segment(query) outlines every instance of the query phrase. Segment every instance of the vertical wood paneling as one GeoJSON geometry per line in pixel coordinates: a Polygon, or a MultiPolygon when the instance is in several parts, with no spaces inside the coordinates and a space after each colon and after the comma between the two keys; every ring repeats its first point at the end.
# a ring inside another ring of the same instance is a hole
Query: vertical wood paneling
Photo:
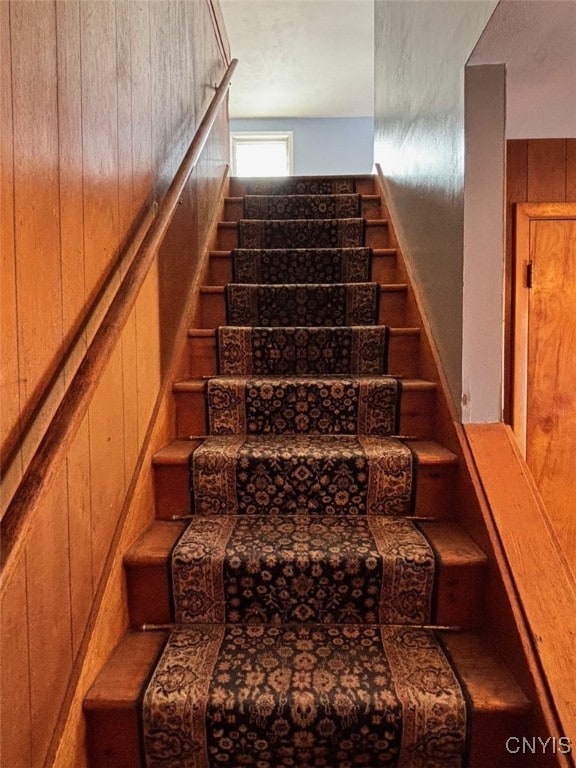
{"type": "Polygon", "coordinates": [[[156,180],[156,194],[160,197],[165,192],[170,176],[169,154],[172,130],[170,70],[170,53],[172,45],[170,38],[170,5],[164,0],[158,0],[150,4],[150,33],[151,85],[151,100],[153,167],[156,180]]]}
{"type": "Polygon", "coordinates": [[[134,210],[139,211],[149,196],[152,188],[152,175],[151,92],[150,71],[151,67],[150,56],[150,5],[146,2],[134,0],[131,3],[131,55],[132,105],[132,131],[133,143],[132,150],[133,182],[132,186],[134,210]]]}
{"type": "Polygon", "coordinates": [[[576,138],[567,140],[566,167],[566,201],[576,201],[576,138]]]}
{"type": "Polygon", "coordinates": [[[91,518],[92,530],[92,561],[94,584],[98,584],[122,506],[125,488],[124,465],[124,430],[122,358],[121,344],[118,346],[110,359],[109,363],[100,380],[98,388],[89,407],[90,447],[91,518]]]}
{"type": "Polygon", "coordinates": [[[70,548],[70,593],[72,632],[72,645],[74,656],[78,651],[85,631],[94,593],[94,585],[92,563],[92,534],[91,511],[90,446],[88,417],[85,418],[67,455],[67,504],[69,512],[68,529],[70,548]]]}
{"type": "Polygon", "coordinates": [[[59,167],[55,7],[52,2],[15,2],[10,5],[14,136],[14,162],[16,169],[14,203],[18,321],[19,375],[23,408],[53,366],[62,341],[62,306],[59,207],[59,167]]]}
{"type": "Polygon", "coordinates": [[[141,291],[135,307],[137,348],[136,347],[137,363],[138,432],[140,442],[144,437],[160,383],[160,349],[158,268],[156,263],[151,269],[141,291]]]}
{"type": "Polygon", "coordinates": [[[545,200],[549,202],[565,201],[566,189],[566,141],[562,139],[540,139],[528,141],[527,202],[534,202],[545,200]]]}
{"type": "Polygon", "coordinates": [[[31,752],[31,717],[28,693],[29,687],[28,631],[26,577],[23,567],[7,586],[0,600],[0,628],[2,640],[2,653],[0,659],[0,722],[2,726],[0,737],[0,764],[12,768],[28,768],[32,765],[31,752]]]}
{"type": "MultiPolygon", "coordinates": [[[[2,183],[1,192],[2,432],[17,423],[38,382],[48,377],[129,231],[165,190],[224,69],[206,0],[14,0],[0,3],[0,42],[2,58],[2,183]]],[[[59,715],[67,712],[66,690],[75,664],[82,664],[88,623],[94,619],[96,591],[162,382],[161,340],[183,309],[182,274],[189,275],[198,256],[199,234],[207,232],[227,150],[225,120],[221,119],[186,195],[181,218],[171,235],[175,250],[168,255],[161,287],[158,263],[153,266],[69,452],[43,502],[12,583],[2,592],[2,655],[9,662],[2,669],[1,763],[16,768],[44,765],[59,737],[59,715]],[[169,318],[160,315],[161,302],[172,294],[181,304],[169,318]]],[[[71,732],[60,768],[84,765],[81,699],[70,709],[71,732]]],[[[139,510],[128,526],[127,541],[139,534],[152,513],[151,467],[146,465],[136,506],[139,510]]],[[[110,621],[95,643],[103,655],[126,623],[121,594],[106,609],[110,621]]],[[[161,431],[165,441],[172,410],[165,406],[161,431]]],[[[3,477],[2,492],[9,497],[19,479],[10,486],[3,477]]],[[[64,375],[69,381],[83,346],[64,375]]]]}
{"type": "MultiPolygon", "coordinates": [[[[83,206],[82,202],[83,182],[81,75],[80,6],[76,0],[59,0],[56,4],[57,23],[59,151],[62,159],[59,168],[60,192],[60,224],[63,308],[63,325],[65,334],[70,332],[82,316],[86,299],[83,224],[83,206]]],[[[80,349],[80,354],[85,347],[85,343],[80,349]]]]}
{"type": "Polygon", "coordinates": [[[136,384],[137,380],[138,361],[137,356],[137,340],[136,311],[133,310],[126,324],[121,338],[122,350],[122,367],[124,400],[123,404],[124,426],[125,474],[126,482],[129,483],[137,461],[140,445],[138,430],[138,393],[136,384]]]}
{"type": "Polygon", "coordinates": [[[73,661],[72,655],[69,570],[69,549],[65,474],[61,472],[45,495],[43,504],[35,523],[26,551],[27,605],[29,634],[30,682],[32,733],[32,766],[42,766],[58,719],[59,711],[68,683],[73,661]]]}
{"type": "Polygon", "coordinates": [[[81,5],[82,71],[82,103],[84,191],[84,241],[86,264],[86,287],[88,297],[92,294],[116,253],[119,241],[118,182],[118,99],[116,82],[117,72],[117,42],[115,4],[109,0],[85,0],[81,5]]]}
{"type": "Polygon", "coordinates": [[[129,231],[133,220],[132,196],[132,148],[133,144],[132,127],[131,49],[131,18],[132,10],[130,0],[120,0],[116,4],[117,54],[117,75],[116,80],[118,109],[117,113],[118,127],[118,194],[119,216],[119,232],[123,234],[129,231]]]}
{"type": "MultiPolygon", "coordinates": [[[[16,271],[14,233],[14,152],[12,122],[12,92],[10,50],[10,22],[9,7],[7,3],[0,3],[0,117],[2,128],[2,140],[0,144],[0,324],[2,330],[2,364],[0,368],[0,401],[2,405],[0,412],[0,440],[2,444],[11,431],[19,429],[20,403],[18,357],[16,271]]],[[[3,478],[0,510],[3,510],[14,489],[20,480],[22,469],[19,456],[14,463],[9,478],[3,478]]]]}

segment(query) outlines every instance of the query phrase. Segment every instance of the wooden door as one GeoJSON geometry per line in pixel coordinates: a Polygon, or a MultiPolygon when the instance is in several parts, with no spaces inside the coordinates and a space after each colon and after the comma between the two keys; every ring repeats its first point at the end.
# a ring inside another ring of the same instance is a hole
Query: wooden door
{"type": "Polygon", "coordinates": [[[515,374],[514,403],[514,429],[524,449],[527,463],[535,480],[562,545],[571,562],[576,565],[576,204],[523,204],[517,206],[515,374]]]}

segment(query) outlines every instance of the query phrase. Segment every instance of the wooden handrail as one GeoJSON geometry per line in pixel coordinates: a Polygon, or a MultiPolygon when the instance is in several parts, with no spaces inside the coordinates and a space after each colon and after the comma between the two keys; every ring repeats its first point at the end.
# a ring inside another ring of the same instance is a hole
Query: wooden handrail
{"type": "Polygon", "coordinates": [[[2,551],[1,556],[0,591],[7,582],[11,564],[16,561],[44,490],[55,475],[57,462],[68,451],[83,418],[101,375],[134,305],[161,243],[171,222],[188,179],[197,164],[228,90],[238,59],[232,59],[219,85],[172,182],[160,204],[157,216],[143,240],[133,260],[52,419],[23,477],[2,521],[1,528],[2,551]]]}

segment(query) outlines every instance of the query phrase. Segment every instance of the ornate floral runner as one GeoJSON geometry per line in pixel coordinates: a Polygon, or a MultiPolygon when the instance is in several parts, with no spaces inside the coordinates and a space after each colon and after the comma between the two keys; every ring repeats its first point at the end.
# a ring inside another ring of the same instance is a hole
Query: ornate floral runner
{"type": "Polygon", "coordinates": [[[238,242],[240,248],[314,248],[359,247],[364,245],[364,220],[360,218],[343,219],[241,220],[238,224],[238,242]]]}
{"type": "Polygon", "coordinates": [[[352,283],[350,284],[312,284],[266,285],[227,284],[225,292],[228,325],[269,327],[280,326],[316,326],[375,325],[378,320],[378,307],[379,287],[377,283],[352,283]]]}
{"type": "Polygon", "coordinates": [[[255,195],[297,195],[311,194],[315,195],[322,194],[345,194],[355,192],[355,179],[351,177],[334,177],[330,178],[310,176],[292,176],[280,178],[253,178],[244,179],[243,182],[248,194],[255,195]]]}
{"type": "Polygon", "coordinates": [[[336,377],[245,378],[235,377],[212,378],[207,383],[207,397],[209,430],[211,435],[252,434],[357,434],[387,436],[398,434],[399,406],[401,383],[397,378],[379,376],[350,378],[336,377]]]}
{"type": "Polygon", "coordinates": [[[363,247],[353,248],[285,249],[235,249],[232,253],[233,283],[265,283],[269,284],[288,283],[319,283],[366,282],[370,281],[371,249],[363,247]]]}
{"type": "Polygon", "coordinates": [[[425,624],[430,622],[435,566],[434,554],[425,537],[409,519],[368,516],[358,517],[341,516],[335,517],[302,515],[277,519],[269,517],[228,517],[194,518],[172,552],[172,578],[176,623],[291,623],[295,622],[425,624]]]}
{"type": "Polygon", "coordinates": [[[245,179],[244,218],[238,222],[238,245],[231,259],[234,281],[225,288],[227,324],[217,331],[218,375],[205,379],[208,437],[191,453],[189,471],[192,519],[171,552],[169,574],[176,626],[143,694],[142,731],[146,768],[464,768],[467,723],[464,696],[438,636],[430,628],[437,568],[435,553],[412,515],[418,463],[409,443],[398,438],[401,382],[386,375],[389,330],[378,323],[379,285],[370,281],[371,249],[364,246],[365,224],[352,178],[245,179]]]}
{"type": "Polygon", "coordinates": [[[219,327],[217,340],[219,373],[225,375],[277,375],[312,374],[316,375],[331,374],[382,374],[387,372],[388,340],[388,329],[384,326],[362,327],[278,327],[274,328],[254,327],[226,327],[219,327]]]}
{"type": "Polygon", "coordinates": [[[294,435],[288,441],[281,435],[209,437],[193,453],[191,459],[191,490],[195,512],[200,515],[221,514],[229,515],[240,514],[258,515],[317,514],[329,515],[346,514],[406,515],[411,513],[415,483],[413,454],[407,445],[397,439],[362,436],[322,435],[294,435]]]}
{"type": "Polygon", "coordinates": [[[262,195],[258,196],[248,195],[244,197],[244,219],[330,219],[359,217],[361,213],[361,198],[358,194],[322,195],[262,195]]]}
{"type": "Polygon", "coordinates": [[[462,768],[466,729],[466,710],[463,694],[437,637],[432,631],[418,628],[365,625],[268,626],[255,624],[247,626],[205,625],[176,629],[171,636],[144,695],[143,728],[148,768],[215,768],[219,766],[263,768],[330,768],[348,766],[403,768],[462,768]]]}

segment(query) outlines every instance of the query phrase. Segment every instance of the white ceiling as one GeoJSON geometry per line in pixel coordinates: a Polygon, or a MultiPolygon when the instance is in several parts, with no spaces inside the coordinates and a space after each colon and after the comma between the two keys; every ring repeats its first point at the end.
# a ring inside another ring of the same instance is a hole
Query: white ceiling
{"type": "Polygon", "coordinates": [[[230,94],[230,117],[237,118],[373,116],[374,95],[374,0],[221,0],[233,57],[239,59],[230,94]]]}

